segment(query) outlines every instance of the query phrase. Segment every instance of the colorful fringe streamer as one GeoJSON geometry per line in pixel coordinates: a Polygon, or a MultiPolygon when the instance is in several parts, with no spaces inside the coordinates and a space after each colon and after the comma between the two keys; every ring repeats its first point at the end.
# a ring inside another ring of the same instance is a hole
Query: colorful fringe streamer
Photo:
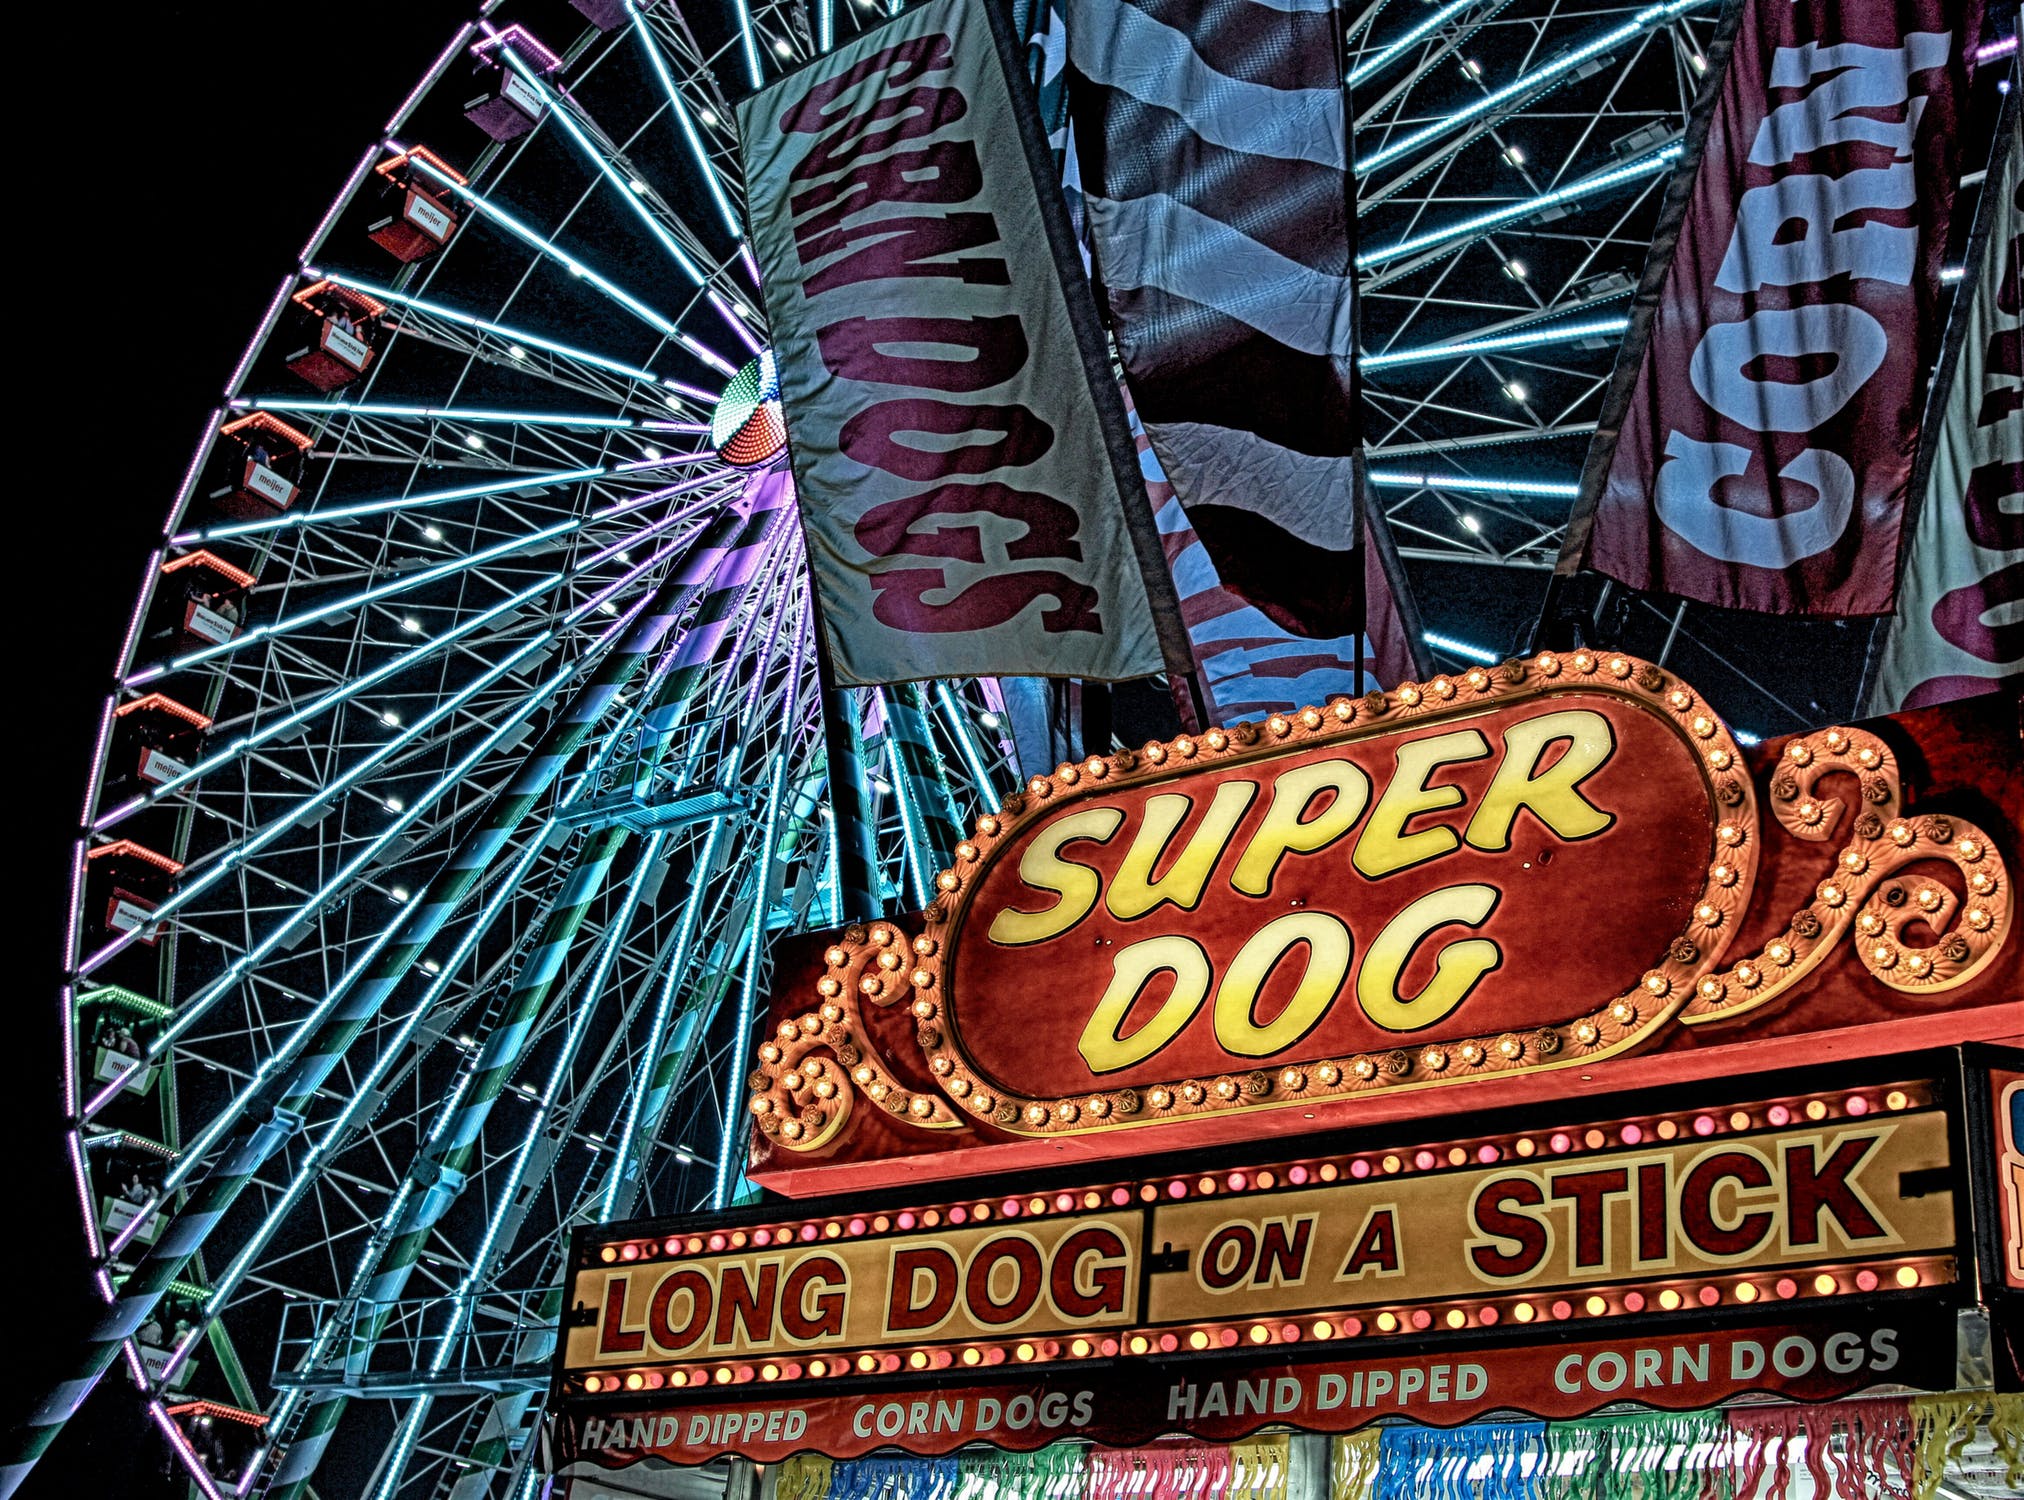
{"type": "Polygon", "coordinates": [[[1738,1495],[1755,1496],[1768,1471],[1774,1481],[1766,1500],[1786,1500],[1796,1455],[1812,1478],[1815,1495],[1840,1500],[1911,1500],[1916,1463],[1911,1412],[1905,1400],[1869,1400],[1820,1406],[1773,1405],[1731,1408],[1726,1415],[1745,1446],[1735,1462],[1738,1495]],[[1776,1470],[1767,1470],[1774,1446],[1780,1451],[1776,1470]]]}
{"type": "Polygon", "coordinates": [[[1539,1422],[1489,1423],[1446,1429],[1399,1426],[1382,1429],[1378,1470],[1371,1500],[1540,1500],[1535,1480],[1545,1463],[1547,1452],[1547,1425],[1539,1422]]]}
{"type": "Polygon", "coordinates": [[[1909,1403],[1915,1454],[1911,1492],[1915,1500],[1933,1500],[1949,1466],[1958,1466],[1967,1446],[1983,1425],[2004,1466],[2007,1485],[2024,1494],[2024,1395],[1988,1393],[1954,1393],[1914,1397],[1909,1403]]]}
{"type": "Polygon", "coordinates": [[[825,1500],[831,1489],[833,1464],[831,1460],[819,1454],[795,1454],[780,1464],[776,1481],[776,1500],[825,1500]]]}
{"type": "MultiPolygon", "coordinates": [[[[1966,1393],[1803,1406],[1764,1404],[1689,1413],[1635,1413],[1562,1423],[1486,1422],[1445,1429],[1402,1425],[1368,1429],[1333,1440],[1329,1500],[1790,1500],[1793,1474],[1804,1467],[1820,1500],[1934,1500],[1949,1468],[1958,1473],[1971,1444],[1985,1435],[2010,1488],[2024,1495],[2024,1396],[1966,1393]]],[[[1066,1442],[1028,1453],[981,1450],[944,1458],[877,1457],[838,1463],[800,1454],[778,1468],[777,1500],[1286,1500],[1292,1447],[1286,1435],[1227,1445],[1169,1442],[1128,1449],[1089,1448],[1066,1442]]]]}

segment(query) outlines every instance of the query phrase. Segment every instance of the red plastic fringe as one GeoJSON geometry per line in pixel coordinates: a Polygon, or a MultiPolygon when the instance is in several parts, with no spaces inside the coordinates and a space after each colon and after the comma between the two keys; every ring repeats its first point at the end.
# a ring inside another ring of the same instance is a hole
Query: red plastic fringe
{"type": "Polygon", "coordinates": [[[1734,1408],[1728,1412],[1729,1423],[1745,1443],[1734,1470],[1736,1494],[1752,1497],[1769,1474],[1774,1484],[1763,1500],[1787,1500],[1794,1463],[1802,1459],[1817,1495],[1833,1495],[1839,1500],[1911,1500],[1916,1465],[1914,1431],[1909,1402],[1901,1399],[1877,1399],[1825,1406],[1771,1406],[1734,1408]]]}

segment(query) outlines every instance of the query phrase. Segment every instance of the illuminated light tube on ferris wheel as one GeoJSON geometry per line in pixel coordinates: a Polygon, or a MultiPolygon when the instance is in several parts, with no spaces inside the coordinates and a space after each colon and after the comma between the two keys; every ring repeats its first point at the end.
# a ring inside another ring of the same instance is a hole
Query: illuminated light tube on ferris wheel
{"type": "Polygon", "coordinates": [[[1422,471],[1413,472],[1373,469],[1367,472],[1372,485],[1385,488],[1426,488],[1471,493],[1498,493],[1531,498],[1573,499],[1579,494],[1578,483],[1515,479],[1504,480],[1422,471]]]}
{"type": "Polygon", "coordinates": [[[1377,53],[1361,62],[1346,75],[1345,83],[1353,88],[1379,73],[1428,34],[1474,4],[1478,0],[1450,0],[1452,1],[1407,31],[1404,35],[1377,53]]]}
{"type": "MultiPolygon", "coordinates": [[[[392,825],[297,910],[319,907],[338,892],[363,861],[368,860],[473,769],[508,734],[598,658],[648,602],[643,599],[617,617],[591,648],[533,689],[481,741],[400,814],[392,825]]],[[[253,1084],[234,1099],[167,1175],[162,1191],[165,1195],[186,1174],[212,1142],[243,1110],[255,1087],[295,1056],[310,1034],[309,1030],[342,996],[389,939],[397,924],[388,924],[287,1041],[256,1070],[253,1084]]],[[[87,1118],[120,1092],[129,1073],[156,1060],[249,970],[286,937],[293,923],[284,923],[195,994],[160,1031],[142,1055],[86,1105],[87,1118]]],[[[510,665],[540,642],[539,638],[507,658],[510,665]]]]}
{"type": "Polygon", "coordinates": [[[745,237],[741,221],[723,187],[719,174],[698,133],[679,89],[675,83],[638,7],[628,0],[632,29],[662,87],[689,150],[702,175],[710,195],[734,241],[742,244],[745,237]]]}
{"type": "Polygon", "coordinates": [[[1508,84],[1355,162],[1355,173],[1366,174],[1409,153],[1461,125],[1509,105],[1546,86],[1591,59],[1597,58],[1655,25],[1671,20],[1689,10],[1708,4],[1711,0],[1671,0],[1643,11],[1621,25],[1555,57],[1536,70],[1519,76],[1508,84]]]}
{"type": "Polygon", "coordinates": [[[731,327],[734,332],[753,354],[758,355],[767,353],[767,346],[752,333],[730,303],[712,288],[706,295],[711,304],[731,327]]]}
{"type": "Polygon", "coordinates": [[[581,528],[586,523],[581,519],[556,523],[448,563],[384,583],[303,612],[245,630],[228,641],[208,646],[136,672],[124,679],[127,686],[142,684],[242,649],[253,643],[284,635],[327,618],[462,571],[581,528]]]}
{"type": "Polygon", "coordinates": [[[1422,639],[1430,646],[1462,660],[1488,665],[1496,665],[1501,659],[1498,654],[1485,649],[1437,632],[1423,630],[1422,639]]]}
{"type": "MultiPolygon", "coordinates": [[[[767,945],[764,938],[769,909],[766,897],[775,860],[778,817],[784,773],[789,756],[783,753],[774,756],[759,857],[753,876],[752,913],[735,1024],[730,1042],[731,1056],[724,1076],[735,1079],[745,1076],[746,1049],[760,990],[767,945]]],[[[725,1108],[711,1203],[713,1210],[726,1207],[742,1142],[747,1102],[736,1089],[725,1090],[725,1108]]],[[[791,723],[798,669],[789,683],[786,721],[791,723]]]]}
{"type": "Polygon", "coordinates": [[[755,91],[762,85],[763,79],[756,42],[755,27],[748,0],[734,0],[734,8],[739,24],[741,45],[750,84],[755,91]]]}
{"type": "MultiPolygon", "coordinates": [[[[336,688],[249,736],[241,737],[161,784],[99,816],[90,826],[97,832],[165,798],[226,763],[318,717],[372,687],[421,662],[598,565],[670,527],[693,518],[707,508],[708,502],[661,518],[536,583],[449,630],[420,643],[371,671],[336,688]]],[[[601,512],[610,515],[702,486],[715,476],[704,476],[601,512]]],[[[580,618],[605,595],[599,595],[574,609],[568,619],[580,618]]],[[[627,577],[638,577],[636,568],[627,577]]]]}
{"type": "Polygon", "coordinates": [[[235,410],[256,409],[279,412],[405,418],[491,424],[575,427],[602,430],[626,430],[638,425],[637,418],[558,413],[521,412],[480,408],[435,407],[415,404],[327,401],[275,396],[237,398],[231,404],[235,410]]]}
{"type": "Polygon", "coordinates": [[[1438,247],[1532,215],[1543,209],[1665,171],[1678,159],[1684,147],[1676,143],[1637,161],[1595,174],[1547,193],[1494,210],[1356,256],[1356,269],[1366,270],[1394,258],[1438,247]]]}
{"type": "Polygon", "coordinates": [[[656,386],[665,386],[667,382],[652,371],[470,314],[446,307],[441,304],[383,287],[342,273],[324,272],[308,267],[304,274],[323,277],[333,283],[358,291],[387,303],[406,306],[460,325],[475,328],[524,348],[536,348],[656,386]]]}
{"type": "MultiPolygon", "coordinates": [[[[307,1014],[276,1051],[254,1071],[246,1086],[221,1108],[216,1118],[196,1139],[164,1178],[160,1194],[168,1195],[199,1162],[225,1131],[231,1128],[267,1082],[292,1065],[323,1020],[373,962],[401,924],[390,921],[366,947],[356,962],[341,976],[328,995],[307,1014]]],[[[502,738],[577,675],[589,658],[574,662],[536,690],[433,786],[417,806],[430,805],[475,768],[502,738]]],[[[173,1029],[179,1033],[193,1023],[200,1005],[205,1009],[278,943],[288,929],[286,923],[202,990],[190,1007],[179,1009],[176,1019],[150,1047],[163,1047],[173,1029]]],[[[645,600],[614,622],[615,630],[625,627],[645,604],[645,600]]],[[[348,874],[325,885],[320,898],[329,899],[348,874]]]]}
{"type": "Polygon", "coordinates": [[[187,547],[286,529],[340,522],[377,514],[456,503],[463,500],[512,493],[516,491],[607,477],[628,466],[613,465],[515,476],[511,479],[379,500],[314,509],[292,510],[274,516],[224,524],[176,534],[169,539],[172,546],[187,547]]]}
{"type": "Polygon", "coordinates": [[[735,377],[739,369],[686,333],[678,331],[674,335],[684,348],[728,378],[735,377]]]}
{"type": "MultiPolygon", "coordinates": [[[[676,325],[658,312],[492,203],[488,198],[439,169],[424,156],[416,154],[411,157],[411,163],[445,188],[470,202],[481,215],[565,267],[574,275],[586,281],[664,335],[674,335],[676,325]]],[[[405,149],[390,141],[387,148],[398,153],[405,149]]]]}
{"type": "Polygon", "coordinates": [[[511,67],[536,92],[546,106],[550,117],[558,121],[589,163],[596,168],[694,286],[706,285],[707,274],[641,200],[628,178],[620,174],[575,120],[572,112],[542,80],[541,76],[520,57],[510,43],[498,49],[511,67]]]}
{"type": "Polygon", "coordinates": [[[1390,351],[1361,357],[1360,368],[1368,371],[1482,354],[1545,347],[1586,339],[1619,335],[1630,325],[1627,315],[1547,327],[1402,351],[1390,351]]]}

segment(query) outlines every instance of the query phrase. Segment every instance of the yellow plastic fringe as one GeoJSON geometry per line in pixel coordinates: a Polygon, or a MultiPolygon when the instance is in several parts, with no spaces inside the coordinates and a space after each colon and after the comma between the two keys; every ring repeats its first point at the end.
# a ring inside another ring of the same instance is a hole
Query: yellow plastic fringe
{"type": "Polygon", "coordinates": [[[833,1465],[830,1459],[819,1454],[803,1453],[789,1457],[779,1465],[776,1492],[778,1500],[823,1500],[830,1489],[833,1465]]]}
{"type": "Polygon", "coordinates": [[[1331,1500],[1369,1500],[1378,1475],[1381,1433],[1374,1428],[1337,1438],[1333,1446],[1331,1482],[1331,1500]]]}
{"type": "Polygon", "coordinates": [[[1949,1464],[1957,1460],[1983,1423],[2006,1466],[2006,1482],[2014,1487],[2024,1487],[2024,1395],[1985,1393],[1952,1393],[1914,1397],[1909,1403],[1914,1418],[1917,1462],[1913,1493],[1916,1500],[1933,1500],[1949,1464]]]}
{"type": "Polygon", "coordinates": [[[1291,1438],[1282,1435],[1257,1439],[1230,1445],[1231,1473],[1227,1496],[1233,1500],[1286,1500],[1291,1438]]]}

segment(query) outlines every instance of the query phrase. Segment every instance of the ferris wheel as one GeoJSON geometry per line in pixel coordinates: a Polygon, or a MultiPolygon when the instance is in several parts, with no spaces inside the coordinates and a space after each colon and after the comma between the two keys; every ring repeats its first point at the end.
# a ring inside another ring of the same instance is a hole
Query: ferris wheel
{"type": "MultiPolygon", "coordinates": [[[[201,1494],[523,1497],[537,1484],[535,1433],[570,1226],[721,1204],[739,1196],[745,1037],[774,936],[838,919],[837,800],[875,826],[881,900],[919,907],[968,816],[996,805],[1020,780],[996,683],[953,680],[844,696],[859,767],[832,789],[778,391],[743,224],[729,101],[885,17],[885,4],[508,0],[461,28],[369,147],[286,275],[200,440],[138,593],[100,730],[71,877],[65,1067],[72,1171],[107,1322],[10,1461],[9,1490],[100,1376],[127,1383],[201,1494]]],[[[1371,473],[1408,558],[1489,565],[1484,590],[1422,598],[1440,650],[1470,657],[1496,597],[1537,598],[1718,12],[1713,0],[1571,7],[1548,0],[1378,0],[1350,16],[1344,67],[1354,102],[1371,473]]]]}

